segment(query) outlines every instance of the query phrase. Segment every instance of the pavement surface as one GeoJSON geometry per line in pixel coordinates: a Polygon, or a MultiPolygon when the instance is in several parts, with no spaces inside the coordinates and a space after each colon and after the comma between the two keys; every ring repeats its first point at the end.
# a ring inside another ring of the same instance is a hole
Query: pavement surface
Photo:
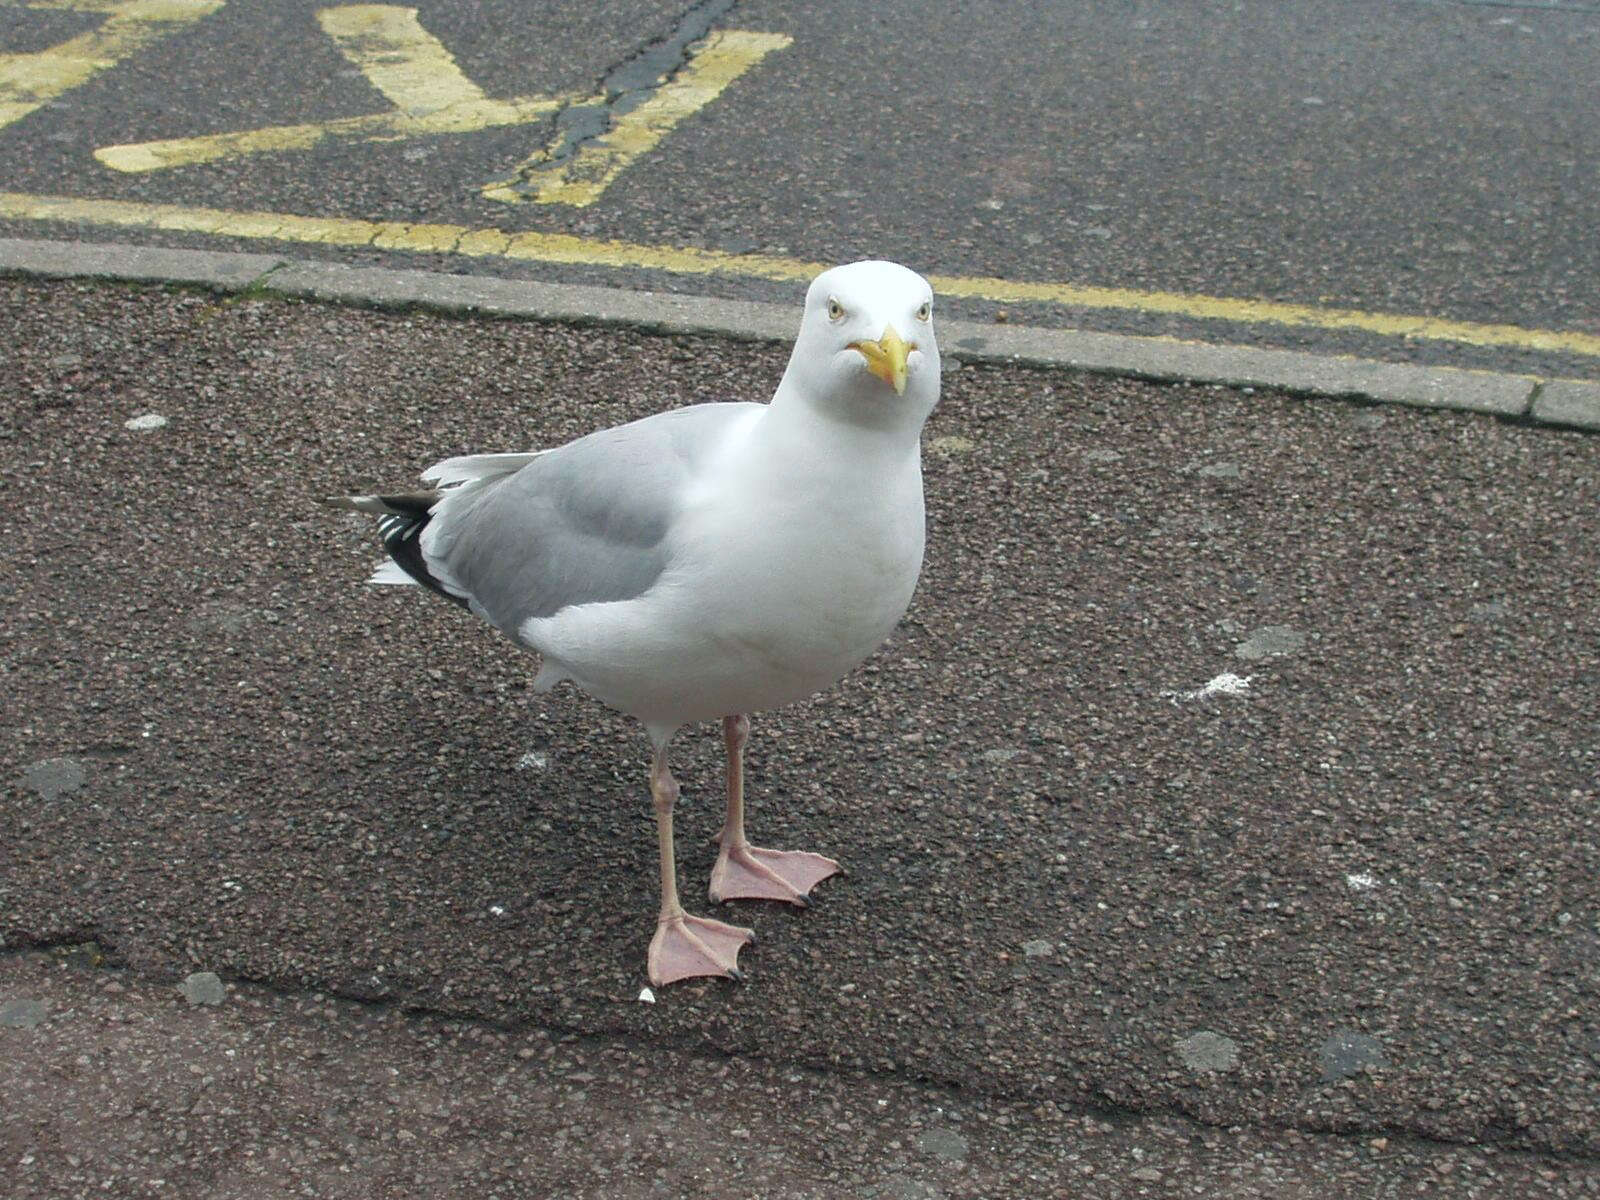
{"type": "Polygon", "coordinates": [[[1597,1194],[1591,1163],[1395,1137],[1315,1136],[1292,1131],[1203,1126],[1169,1113],[1140,1117],[928,1086],[906,1079],[818,1070],[743,1056],[708,1055],[638,1041],[422,1016],[311,991],[289,993],[247,984],[219,985],[196,1005],[172,984],[104,967],[93,944],[0,958],[0,985],[9,1007],[0,1008],[7,1121],[0,1133],[10,1196],[22,1200],[85,1196],[230,1200],[307,1196],[384,1200],[486,1197],[761,1197],[765,1200],[918,1200],[1041,1197],[1093,1200],[1185,1196],[1272,1200],[1312,1195],[1387,1200],[1417,1197],[1579,1197],[1597,1194]]]}
{"type": "Polygon", "coordinates": [[[0,0],[0,113],[0,235],[282,251],[337,261],[774,301],[814,264],[886,255],[941,279],[941,304],[967,318],[1226,342],[1589,380],[1600,379],[1600,193],[1592,174],[1600,155],[1600,6],[1590,3],[1202,0],[1176,5],[967,5],[776,0],[613,0],[580,6],[544,0],[420,1],[415,7],[327,5],[321,0],[0,0]],[[525,100],[522,116],[492,106],[525,100]]]}
{"type": "MultiPolygon", "coordinates": [[[[642,735],[577,694],[531,695],[532,664],[445,604],[359,585],[376,556],[364,522],[316,509],[315,495],[404,482],[447,453],[547,444],[689,399],[765,399],[783,368],[783,346],[113,285],[0,279],[3,378],[4,703],[0,896],[8,1154],[29,1194],[525,1194],[1006,1195],[1592,1195],[1600,1186],[1599,906],[1600,618],[1590,602],[1600,530],[1594,436],[1494,418],[971,362],[951,372],[926,442],[931,547],[918,599],[889,646],[830,695],[757,721],[748,759],[753,828],[773,843],[829,851],[851,868],[805,913],[732,905],[760,933],[744,985],[678,985],[639,1001],[655,884],[642,735]],[[482,1131],[456,1168],[428,1150],[482,1131]],[[567,1175],[569,1155],[610,1173],[567,1175]]],[[[709,869],[720,785],[717,738],[683,738],[680,872],[692,896],[709,869]]]]}

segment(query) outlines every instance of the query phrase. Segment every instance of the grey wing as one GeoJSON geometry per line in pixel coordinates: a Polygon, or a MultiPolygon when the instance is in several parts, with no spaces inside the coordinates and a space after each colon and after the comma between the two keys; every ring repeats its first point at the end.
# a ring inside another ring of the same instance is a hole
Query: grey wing
{"type": "Polygon", "coordinates": [[[515,473],[445,498],[436,506],[424,539],[428,566],[467,597],[473,608],[512,637],[529,618],[547,617],[570,605],[631,599],[648,591],[668,566],[668,533],[697,470],[739,420],[764,406],[742,403],[698,405],[674,410],[589,435],[536,457],[515,473]]]}

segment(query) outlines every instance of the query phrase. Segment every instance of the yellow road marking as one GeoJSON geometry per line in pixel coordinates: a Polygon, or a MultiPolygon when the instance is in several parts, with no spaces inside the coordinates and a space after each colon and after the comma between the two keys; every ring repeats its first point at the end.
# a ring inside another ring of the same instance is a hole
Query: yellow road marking
{"type": "Polygon", "coordinates": [[[422,28],[413,9],[384,5],[353,5],[320,10],[317,19],[339,49],[395,107],[383,113],[213,135],[102,147],[93,153],[100,162],[119,171],[135,173],[266,153],[310,148],[325,139],[394,140],[433,134],[459,133],[536,121],[571,101],[571,96],[528,96],[499,101],[488,97],[463,74],[444,46],[422,28]]]}
{"type": "MultiPolygon", "coordinates": [[[[0,192],[0,219],[63,222],[113,227],[180,231],[236,238],[388,249],[549,263],[654,270],[678,274],[753,278],[804,283],[828,265],[788,257],[588,239],[563,234],[520,232],[455,225],[338,219],[70,197],[0,192]]],[[[1210,296],[968,276],[933,276],[929,280],[941,295],[1003,303],[1032,303],[1376,334],[1385,336],[1600,357],[1600,336],[1585,333],[1210,296]]]]}
{"type": "MultiPolygon", "coordinates": [[[[386,141],[531,123],[571,104],[605,106],[608,96],[531,95],[502,100],[490,98],[463,73],[445,46],[420,26],[415,8],[366,4],[324,8],[316,15],[321,26],[342,53],[393,106],[391,111],[326,121],[103,147],[93,151],[97,161],[120,172],[138,173],[267,153],[307,149],[327,139],[386,141]]],[[[552,168],[541,169],[554,155],[548,148],[520,167],[517,177],[488,185],[483,192],[494,199],[584,206],[594,202],[616,176],[638,156],[652,149],[685,117],[712,101],[733,81],[769,53],[792,43],[787,35],[722,30],[707,38],[676,78],[655,90],[647,100],[618,119],[609,130],[552,168]]]]}
{"type": "MultiPolygon", "coordinates": [[[[711,102],[731,83],[773,51],[783,49],[793,42],[788,35],[733,30],[713,32],[691,56],[675,78],[656,89],[648,100],[615,120],[607,132],[587,142],[571,157],[553,163],[559,141],[522,163],[514,178],[487,185],[482,192],[488,198],[512,202],[528,200],[582,207],[593,203],[616,176],[638,156],[651,150],[685,118],[711,102]]],[[[604,95],[589,103],[605,103],[604,95]]]]}
{"type": "Polygon", "coordinates": [[[97,28],[46,49],[28,54],[0,54],[0,129],[23,118],[65,92],[80,85],[124,59],[223,7],[225,0],[20,0],[0,0],[0,8],[28,8],[101,14],[107,18],[97,28]]]}
{"type": "Polygon", "coordinates": [[[572,235],[478,229],[465,226],[307,217],[295,215],[0,192],[0,219],[63,221],[117,227],[193,232],[229,237],[451,253],[471,257],[496,257],[561,264],[660,270],[678,274],[743,276],[804,283],[826,266],[782,257],[731,253],[705,249],[650,246],[625,242],[583,239],[572,235]]]}
{"type": "Polygon", "coordinates": [[[0,7],[18,7],[42,11],[70,11],[91,14],[110,14],[127,7],[129,0],[0,0],[0,7]]]}
{"type": "Polygon", "coordinates": [[[1600,336],[1503,324],[1468,322],[1421,316],[1181,293],[966,277],[930,276],[928,281],[943,295],[1005,303],[1037,303],[1130,311],[1250,324],[1265,324],[1371,333],[1388,337],[1457,342],[1462,344],[1600,355],[1600,336]]]}
{"type": "Polygon", "coordinates": [[[318,22],[349,61],[397,108],[418,116],[456,105],[471,105],[483,102],[486,95],[463,74],[445,47],[421,27],[415,9],[383,5],[353,5],[319,10],[318,22]]]}

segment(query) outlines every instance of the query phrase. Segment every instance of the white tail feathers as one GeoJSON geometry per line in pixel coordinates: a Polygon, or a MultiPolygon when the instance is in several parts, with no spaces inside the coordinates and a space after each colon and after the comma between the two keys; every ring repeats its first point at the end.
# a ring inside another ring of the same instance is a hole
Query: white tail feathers
{"type": "Polygon", "coordinates": [[[321,502],[325,506],[364,513],[375,516],[393,515],[401,511],[391,506],[382,497],[375,495],[352,495],[322,498],[321,502]]]}
{"type": "Polygon", "coordinates": [[[386,560],[378,566],[367,582],[373,585],[417,586],[417,580],[410,576],[394,560],[386,560]]]}
{"type": "Polygon", "coordinates": [[[471,604],[469,594],[454,579],[445,566],[430,554],[437,525],[448,525],[451,512],[484,487],[522,469],[542,452],[467,455],[444,460],[429,468],[422,477],[429,490],[407,493],[330,497],[323,500],[327,506],[379,516],[379,534],[393,558],[378,565],[367,581],[371,585],[414,586],[422,583],[463,606],[471,604]],[[402,559],[412,570],[401,566],[402,559]]]}
{"type": "Polygon", "coordinates": [[[432,487],[443,489],[464,483],[490,480],[514,473],[524,467],[544,451],[471,455],[444,460],[427,469],[422,476],[423,482],[432,487]]]}

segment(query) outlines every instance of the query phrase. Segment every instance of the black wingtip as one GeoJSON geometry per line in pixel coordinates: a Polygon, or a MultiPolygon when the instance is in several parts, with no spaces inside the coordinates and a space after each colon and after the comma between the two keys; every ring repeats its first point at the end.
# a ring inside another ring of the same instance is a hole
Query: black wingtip
{"type": "Polygon", "coordinates": [[[420,547],[420,535],[431,519],[431,514],[424,508],[419,515],[390,514],[379,519],[378,529],[384,548],[394,562],[408,575],[422,585],[463,608],[470,608],[465,598],[446,589],[429,570],[420,547]]]}

